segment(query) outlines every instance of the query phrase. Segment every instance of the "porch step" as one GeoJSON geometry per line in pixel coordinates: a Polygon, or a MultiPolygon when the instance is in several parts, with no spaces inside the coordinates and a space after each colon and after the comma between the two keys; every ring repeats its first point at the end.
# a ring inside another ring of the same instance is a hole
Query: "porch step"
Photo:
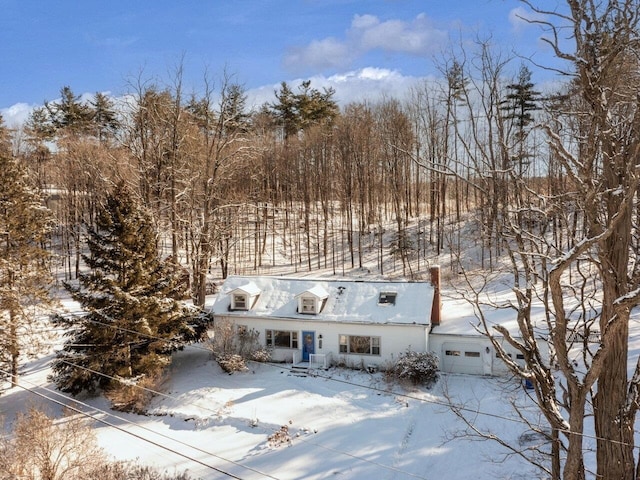
{"type": "Polygon", "coordinates": [[[305,362],[300,362],[293,364],[292,365],[292,370],[302,371],[306,371],[309,370],[310,366],[309,362],[303,361],[305,362]]]}

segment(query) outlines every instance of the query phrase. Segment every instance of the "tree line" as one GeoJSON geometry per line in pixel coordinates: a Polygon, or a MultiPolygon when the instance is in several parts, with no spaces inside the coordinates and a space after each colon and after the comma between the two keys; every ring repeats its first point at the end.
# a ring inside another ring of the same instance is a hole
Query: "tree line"
{"type": "MultiPolygon", "coordinates": [[[[459,257],[462,241],[455,228],[462,218],[478,219],[477,247],[482,251],[482,265],[491,268],[500,248],[500,231],[511,190],[507,184],[511,172],[540,188],[552,188],[561,181],[532,128],[534,111],[542,110],[545,101],[530,82],[531,72],[523,65],[512,78],[508,62],[481,64],[452,60],[444,68],[444,80],[416,87],[409,102],[389,98],[375,103],[363,102],[338,107],[331,89],[316,90],[308,80],[294,89],[285,82],[274,93],[275,100],[249,112],[245,91],[228,76],[215,81],[206,78],[204,93],[185,95],[180,67],[167,85],[148,84],[140,80],[133,91],[116,99],[100,94],[85,102],[68,87],[62,87],[60,99],[35,109],[14,143],[16,156],[29,168],[57,218],[56,251],[66,280],[79,276],[85,224],[93,225],[106,194],[124,180],[137,200],[152,212],[163,250],[189,269],[192,279],[192,292],[197,304],[203,305],[210,273],[219,278],[247,268],[247,257],[254,272],[284,262],[296,270],[362,268],[367,252],[378,251],[378,273],[418,277],[425,268],[413,272],[416,257],[425,265],[433,256],[459,257]],[[389,257],[397,263],[397,272],[386,271],[389,257]]],[[[488,55],[489,44],[480,44],[480,58],[488,55]]],[[[457,271],[456,260],[447,262],[457,271]]]]}
{"type": "MultiPolygon", "coordinates": [[[[137,80],[126,95],[116,98],[98,94],[85,102],[68,87],[62,87],[60,99],[35,110],[21,132],[2,131],[2,160],[29,174],[0,174],[5,183],[0,202],[14,194],[21,202],[2,202],[3,237],[2,298],[3,320],[10,328],[33,297],[16,295],[24,278],[15,272],[38,266],[55,269],[71,285],[82,285],[87,252],[87,235],[104,228],[104,208],[126,187],[126,198],[147,213],[158,254],[184,269],[195,304],[202,307],[212,279],[236,272],[263,272],[283,261],[293,270],[361,268],[367,255],[376,253],[378,273],[419,278],[424,264],[443,261],[465,281],[464,292],[475,304],[485,333],[513,372],[531,382],[540,411],[550,426],[540,432],[551,445],[545,461],[527,457],[552,478],[586,479],[584,436],[590,427],[595,431],[597,478],[635,478],[638,463],[634,448],[635,419],[640,401],[640,365],[628,370],[631,311],[640,303],[638,213],[639,95],[640,7],[632,0],[569,0],[558,10],[549,11],[522,0],[537,16],[529,22],[542,26],[547,43],[563,66],[558,69],[562,79],[553,89],[536,87],[530,69],[484,40],[441,59],[441,77],[414,88],[407,102],[393,98],[338,106],[330,89],[318,90],[308,80],[294,88],[283,82],[270,102],[250,112],[243,88],[226,75],[216,81],[205,77],[200,93],[186,94],[180,65],[164,85],[137,80]],[[472,273],[510,272],[515,300],[506,306],[518,320],[519,335],[494,328],[483,314],[487,302],[472,273]],[[11,223],[17,204],[26,209],[37,227],[24,243],[41,247],[28,256],[9,255],[25,225],[11,223]],[[10,191],[13,177],[45,197],[55,221],[40,220],[33,196],[10,191]],[[542,304],[552,354],[549,360],[537,349],[534,307],[542,304]],[[527,368],[522,370],[501,347],[498,333],[524,356],[527,368]],[[42,260],[41,251],[56,253],[55,261],[42,260]],[[396,262],[398,272],[388,272],[389,258],[396,262]]],[[[121,357],[136,353],[138,344],[124,338],[121,357]]],[[[6,353],[18,347],[7,343],[6,353]]]]}

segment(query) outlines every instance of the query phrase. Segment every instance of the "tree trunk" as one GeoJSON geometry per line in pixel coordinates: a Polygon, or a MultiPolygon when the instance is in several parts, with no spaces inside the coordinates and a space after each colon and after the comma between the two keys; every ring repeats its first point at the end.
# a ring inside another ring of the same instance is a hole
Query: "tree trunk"
{"type": "Polygon", "coordinates": [[[10,310],[9,314],[10,318],[9,333],[10,337],[9,342],[9,351],[11,359],[10,370],[11,368],[11,387],[17,385],[19,372],[18,371],[20,351],[19,347],[17,327],[16,323],[17,321],[14,311],[10,310]]]}

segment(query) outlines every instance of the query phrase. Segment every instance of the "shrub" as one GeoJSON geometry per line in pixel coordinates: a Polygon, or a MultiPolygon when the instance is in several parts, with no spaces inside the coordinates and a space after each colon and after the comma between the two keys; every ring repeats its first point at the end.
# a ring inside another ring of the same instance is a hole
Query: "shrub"
{"type": "Polygon", "coordinates": [[[271,357],[270,351],[262,347],[259,342],[259,332],[254,329],[249,329],[244,326],[238,326],[233,322],[229,320],[219,320],[214,324],[213,335],[209,343],[209,347],[211,350],[215,359],[224,371],[228,373],[247,370],[247,361],[252,361],[265,362],[270,361],[271,357]]]}
{"type": "Polygon", "coordinates": [[[186,473],[170,473],[160,472],[151,467],[129,462],[111,462],[104,451],[99,447],[93,430],[86,419],[71,412],[61,421],[57,421],[54,417],[33,406],[28,412],[18,414],[13,425],[12,434],[0,437],[0,480],[31,479],[66,480],[192,480],[186,473]]]}
{"type": "Polygon", "coordinates": [[[224,353],[216,356],[216,360],[220,366],[225,372],[230,373],[242,371],[246,371],[248,369],[246,365],[245,359],[240,355],[236,354],[224,353]]]}
{"type": "Polygon", "coordinates": [[[91,480],[95,479],[106,480],[193,480],[186,472],[172,474],[164,472],[160,472],[151,467],[139,465],[134,463],[121,462],[106,464],[95,470],[90,472],[87,477],[77,480],[91,480]]]}
{"type": "Polygon", "coordinates": [[[284,444],[291,445],[291,437],[288,425],[283,425],[280,429],[272,434],[268,438],[269,444],[273,447],[277,447],[284,444]]]}
{"type": "Polygon", "coordinates": [[[120,411],[140,414],[144,414],[150,401],[161,388],[166,379],[165,375],[158,373],[153,375],[143,376],[133,379],[120,379],[120,382],[112,384],[112,387],[105,391],[105,396],[111,401],[113,409],[120,411]]]}
{"type": "Polygon", "coordinates": [[[391,365],[387,370],[387,375],[397,379],[409,380],[414,385],[422,384],[430,387],[438,378],[438,357],[429,352],[417,352],[409,350],[399,356],[396,362],[391,365]]]}
{"type": "Polygon", "coordinates": [[[261,348],[254,351],[252,351],[249,358],[253,361],[259,362],[263,362],[262,363],[271,361],[271,351],[268,350],[263,348],[261,348]]]}

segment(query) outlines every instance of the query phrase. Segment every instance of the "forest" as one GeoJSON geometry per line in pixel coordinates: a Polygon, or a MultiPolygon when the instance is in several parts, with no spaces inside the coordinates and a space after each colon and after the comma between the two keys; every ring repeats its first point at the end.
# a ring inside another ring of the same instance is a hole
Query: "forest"
{"type": "MultiPolygon", "coordinates": [[[[207,278],[225,278],[228,273],[243,273],[248,263],[254,272],[264,272],[283,258],[295,272],[331,267],[336,272],[361,267],[364,251],[378,251],[378,273],[418,278],[433,259],[459,257],[463,234],[457,226],[469,220],[478,231],[474,237],[482,252],[479,266],[491,269],[500,253],[502,230],[513,195],[525,184],[537,192],[553,195],[566,190],[566,179],[534,127],[534,118],[549,115],[544,109],[563,98],[559,91],[544,97],[531,81],[531,72],[524,65],[511,72],[512,62],[492,57],[488,45],[478,45],[478,59],[486,63],[476,70],[456,59],[447,60],[442,80],[416,88],[409,103],[390,98],[374,104],[362,103],[338,107],[331,90],[317,90],[308,80],[294,89],[284,82],[274,94],[274,101],[248,112],[245,92],[228,77],[208,81],[204,94],[184,95],[180,67],[167,87],[140,81],[136,90],[116,99],[99,93],[85,103],[67,85],[60,90],[61,98],[34,110],[23,130],[14,135],[14,153],[29,170],[56,218],[56,269],[68,280],[78,276],[85,225],[92,225],[107,193],[124,180],[140,203],[152,212],[162,250],[189,270],[194,297],[199,305],[210,288],[207,278]],[[393,272],[385,272],[385,260],[391,256],[398,263],[393,272]],[[383,242],[381,232],[393,232],[393,242],[383,242]]],[[[576,224],[571,212],[559,212],[552,222],[562,243],[561,224],[576,224]]],[[[450,268],[457,271],[456,260],[450,260],[450,268]]]]}
{"type": "MultiPolygon", "coordinates": [[[[115,97],[97,93],[86,101],[69,86],[61,87],[60,98],[35,109],[22,129],[12,131],[2,128],[2,165],[14,165],[53,215],[50,223],[31,207],[35,197],[22,200],[39,232],[34,241],[51,257],[6,254],[2,262],[18,261],[20,269],[1,267],[3,289],[12,293],[23,280],[15,272],[46,268],[67,283],[81,278],[89,233],[104,225],[103,209],[119,192],[153,224],[154,237],[144,222],[145,238],[152,238],[164,260],[179,265],[188,281],[188,296],[200,307],[216,281],[234,273],[308,272],[330,268],[337,275],[362,266],[365,254],[375,251],[379,262],[375,274],[421,280],[432,262],[455,273],[482,316],[482,288],[470,278],[503,271],[512,276],[514,299],[511,307],[520,325],[520,339],[500,331],[526,358],[527,369],[519,369],[495,343],[513,372],[531,381],[542,413],[551,426],[552,478],[585,478],[581,436],[587,416],[592,414],[598,441],[598,478],[635,478],[634,425],[640,398],[640,364],[628,374],[629,313],[640,301],[638,206],[640,131],[639,7],[633,1],[567,2],[567,14],[530,7],[550,20],[535,20],[549,35],[546,41],[566,65],[556,84],[535,85],[531,69],[521,59],[502,53],[487,40],[441,58],[441,76],[413,89],[408,98],[338,105],[332,90],[318,89],[308,80],[294,87],[283,81],[271,102],[249,110],[246,93],[230,74],[203,78],[203,87],[193,94],[184,85],[180,63],[165,82],[137,78],[125,94],[115,97]],[[554,355],[553,366],[542,358],[533,338],[530,309],[536,301],[544,304],[554,355]],[[584,370],[577,371],[570,352],[580,346],[584,370]],[[572,31],[570,46],[561,40],[563,28],[572,31]],[[599,344],[587,343],[597,333],[599,344]],[[478,256],[464,255],[472,247],[478,256]]],[[[0,305],[14,327],[19,310],[14,295],[6,294],[0,305]]],[[[4,212],[16,179],[2,169],[4,212]]],[[[30,226],[14,225],[10,217],[3,242],[9,253],[14,233],[30,226]]],[[[487,336],[494,330],[485,322],[487,336]]]]}

